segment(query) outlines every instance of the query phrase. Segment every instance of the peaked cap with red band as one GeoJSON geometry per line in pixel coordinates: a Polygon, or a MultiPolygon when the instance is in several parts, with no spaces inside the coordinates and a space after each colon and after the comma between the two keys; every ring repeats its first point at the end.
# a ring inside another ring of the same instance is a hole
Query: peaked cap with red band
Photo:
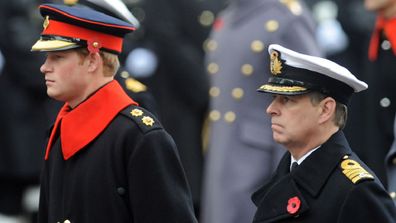
{"type": "Polygon", "coordinates": [[[44,4],[39,7],[41,15],[45,18],[44,24],[43,25],[44,29],[39,40],[32,46],[32,51],[57,51],[83,47],[87,47],[90,52],[96,52],[102,50],[117,54],[121,53],[122,49],[123,38],[126,34],[135,30],[135,26],[131,24],[105,14],[94,10],[87,7],[75,6],[72,7],[58,4],[44,4]]]}

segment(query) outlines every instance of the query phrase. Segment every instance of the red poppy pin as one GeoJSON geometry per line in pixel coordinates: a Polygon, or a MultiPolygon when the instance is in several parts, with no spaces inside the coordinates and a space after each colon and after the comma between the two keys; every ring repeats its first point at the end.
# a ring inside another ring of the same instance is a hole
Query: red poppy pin
{"type": "Polygon", "coordinates": [[[288,213],[293,214],[297,213],[298,209],[299,210],[301,202],[299,198],[297,196],[290,198],[288,201],[287,209],[288,213]]]}

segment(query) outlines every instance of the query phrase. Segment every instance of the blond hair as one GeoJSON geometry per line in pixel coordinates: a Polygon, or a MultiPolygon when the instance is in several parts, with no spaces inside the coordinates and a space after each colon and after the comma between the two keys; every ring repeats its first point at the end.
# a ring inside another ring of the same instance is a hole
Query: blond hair
{"type": "MultiPolygon", "coordinates": [[[[108,77],[110,76],[114,76],[117,72],[120,66],[120,64],[119,59],[117,55],[112,53],[101,51],[99,53],[103,61],[103,70],[104,76],[108,77]]],[[[76,50],[77,54],[82,58],[80,59],[84,59],[89,55],[89,51],[85,48],[79,48],[77,49],[76,50]]]]}

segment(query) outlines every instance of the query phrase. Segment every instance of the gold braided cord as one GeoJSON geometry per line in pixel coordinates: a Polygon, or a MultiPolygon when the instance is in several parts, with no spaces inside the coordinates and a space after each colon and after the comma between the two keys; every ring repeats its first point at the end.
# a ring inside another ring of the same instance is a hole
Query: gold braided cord
{"type": "Polygon", "coordinates": [[[308,89],[303,87],[297,86],[276,86],[265,84],[260,87],[259,90],[268,91],[286,92],[296,92],[305,91],[308,89]]]}

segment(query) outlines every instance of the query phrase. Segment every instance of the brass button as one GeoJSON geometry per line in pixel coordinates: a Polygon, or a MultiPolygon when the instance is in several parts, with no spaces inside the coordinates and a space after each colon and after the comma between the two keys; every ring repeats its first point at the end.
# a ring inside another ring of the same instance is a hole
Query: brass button
{"type": "Polygon", "coordinates": [[[236,114],[234,112],[230,111],[229,111],[225,113],[224,118],[226,122],[230,123],[234,122],[236,118],[236,114]]]}
{"type": "Polygon", "coordinates": [[[205,39],[204,46],[204,50],[207,51],[212,51],[216,50],[218,45],[216,41],[212,39],[207,39],[206,41],[205,39]]]}
{"type": "Polygon", "coordinates": [[[218,97],[220,94],[220,89],[217,87],[211,87],[209,91],[209,95],[212,97],[218,97]]]}
{"type": "Polygon", "coordinates": [[[262,41],[258,40],[254,40],[253,42],[252,40],[251,46],[251,50],[256,53],[259,53],[263,51],[264,49],[264,43],[262,41]]]}
{"type": "Polygon", "coordinates": [[[291,0],[293,1],[287,0],[281,0],[281,2],[287,5],[289,9],[293,14],[297,16],[302,14],[302,10],[303,10],[301,5],[299,1],[291,0]]]}
{"type": "Polygon", "coordinates": [[[380,102],[381,107],[386,108],[390,106],[391,102],[389,98],[385,97],[381,99],[380,102]]]}
{"type": "Polygon", "coordinates": [[[270,20],[266,22],[265,26],[267,31],[270,32],[275,32],[277,29],[278,31],[279,25],[278,21],[274,20],[270,20]]]}
{"type": "Polygon", "coordinates": [[[71,223],[71,221],[69,220],[65,220],[64,223],[71,223]]]}
{"type": "Polygon", "coordinates": [[[381,48],[384,50],[388,50],[391,49],[391,45],[389,41],[388,40],[384,40],[381,44],[381,48]]]}
{"type": "Polygon", "coordinates": [[[219,67],[218,64],[214,63],[210,63],[207,67],[208,72],[211,74],[215,74],[219,71],[219,67]]]}
{"type": "Polygon", "coordinates": [[[127,78],[129,77],[129,73],[126,71],[122,71],[120,75],[121,77],[126,79],[127,78]]]}
{"type": "Polygon", "coordinates": [[[199,22],[202,26],[209,26],[213,24],[215,17],[214,13],[208,10],[204,10],[199,16],[198,18],[199,22]]]}
{"type": "Polygon", "coordinates": [[[392,199],[396,199],[396,192],[390,192],[389,194],[392,199]]]}
{"type": "Polygon", "coordinates": [[[242,64],[241,70],[242,74],[246,76],[249,76],[253,73],[254,69],[252,65],[248,64],[244,64],[243,66],[242,64]]]}
{"type": "Polygon", "coordinates": [[[126,189],[122,187],[118,187],[117,189],[117,193],[122,196],[126,194],[126,189]]]}
{"type": "Polygon", "coordinates": [[[241,88],[234,88],[232,91],[232,95],[234,99],[239,100],[243,97],[244,93],[243,89],[241,88]]]}
{"type": "Polygon", "coordinates": [[[209,117],[211,121],[218,121],[221,117],[221,116],[220,112],[216,110],[212,110],[209,114],[209,117]]]}

